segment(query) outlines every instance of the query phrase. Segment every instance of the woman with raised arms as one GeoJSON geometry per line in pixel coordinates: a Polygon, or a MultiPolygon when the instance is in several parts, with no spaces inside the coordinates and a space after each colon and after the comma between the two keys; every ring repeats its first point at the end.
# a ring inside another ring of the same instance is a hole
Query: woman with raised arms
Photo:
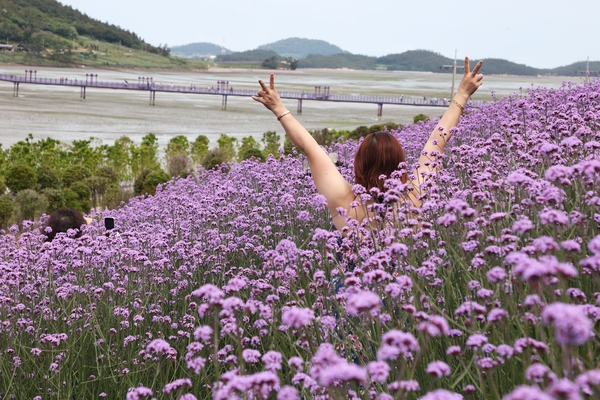
{"type": "MultiPolygon", "coordinates": [[[[352,185],[345,180],[327,154],[317,143],[309,133],[287,110],[275,88],[274,75],[271,73],[269,86],[259,79],[261,89],[253,99],[272,111],[280,122],[291,141],[306,155],[317,190],[325,198],[335,226],[341,230],[346,224],[346,218],[339,212],[339,208],[346,210],[346,215],[356,219],[360,222],[369,215],[368,207],[352,207],[352,203],[361,199],[352,191],[352,185]]],[[[482,65],[482,60],[471,71],[468,57],[465,57],[464,73],[456,94],[423,148],[413,180],[409,182],[415,190],[409,191],[408,196],[416,208],[421,206],[420,187],[424,177],[436,172],[436,168],[431,168],[431,154],[436,151],[443,153],[445,145],[452,134],[451,128],[457,125],[466,103],[472,94],[482,85],[483,75],[478,73],[482,65]]],[[[376,132],[366,136],[357,151],[354,163],[356,182],[369,190],[375,187],[384,192],[384,180],[378,179],[382,175],[388,177],[398,169],[399,164],[406,161],[402,147],[396,138],[388,132],[376,132]]]]}

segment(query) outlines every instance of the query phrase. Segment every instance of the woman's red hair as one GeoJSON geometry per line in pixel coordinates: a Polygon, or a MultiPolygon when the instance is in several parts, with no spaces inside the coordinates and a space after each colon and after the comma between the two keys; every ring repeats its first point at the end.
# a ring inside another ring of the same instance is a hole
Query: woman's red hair
{"type": "MultiPolygon", "coordinates": [[[[373,133],[367,135],[359,147],[355,157],[354,164],[356,183],[364,186],[368,191],[375,186],[384,193],[384,180],[378,179],[382,174],[389,178],[392,172],[398,170],[399,164],[406,161],[406,158],[402,146],[394,136],[388,132],[381,131],[373,133]]],[[[402,181],[406,182],[406,176],[402,176],[402,181]]]]}

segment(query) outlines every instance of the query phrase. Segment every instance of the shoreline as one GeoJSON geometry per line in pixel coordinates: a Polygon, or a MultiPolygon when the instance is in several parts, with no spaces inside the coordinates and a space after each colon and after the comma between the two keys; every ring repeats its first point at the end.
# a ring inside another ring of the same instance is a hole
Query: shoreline
{"type": "MultiPolygon", "coordinates": [[[[210,66],[206,69],[202,69],[194,68],[190,69],[178,68],[154,68],[132,67],[114,68],[103,66],[69,65],[37,64],[11,63],[0,63],[0,68],[5,67],[14,67],[21,66],[25,67],[52,68],[59,68],[67,70],[95,69],[105,71],[123,72],[130,71],[178,72],[237,74],[258,73],[275,73],[279,75],[303,75],[310,71],[321,72],[369,72],[388,73],[392,74],[396,73],[411,74],[451,74],[440,72],[405,70],[365,70],[346,68],[305,68],[293,70],[281,69],[237,68],[229,68],[214,66],[210,66]]],[[[559,75],[525,75],[503,74],[484,74],[484,76],[493,77],[543,78],[562,78],[567,79],[586,78],[581,76],[559,75]]],[[[461,76],[458,72],[456,76],[461,76]]]]}

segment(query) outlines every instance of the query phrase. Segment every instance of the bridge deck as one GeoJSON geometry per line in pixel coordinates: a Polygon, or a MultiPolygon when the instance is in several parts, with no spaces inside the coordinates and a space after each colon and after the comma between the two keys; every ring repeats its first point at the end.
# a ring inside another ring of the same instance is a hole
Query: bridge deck
{"type": "MultiPolygon", "coordinates": [[[[21,83],[28,84],[46,85],[68,87],[111,89],[153,92],[176,93],[249,97],[257,94],[257,90],[225,88],[206,88],[193,85],[188,86],[150,82],[120,82],[58,78],[35,78],[4,74],[0,74],[0,81],[12,82],[16,85],[21,83]]],[[[448,99],[418,97],[404,97],[376,96],[311,93],[300,92],[280,91],[279,93],[282,99],[287,99],[353,103],[365,103],[383,105],[383,104],[436,107],[445,107],[449,105],[448,99]]],[[[474,105],[480,102],[469,101],[474,105]]]]}

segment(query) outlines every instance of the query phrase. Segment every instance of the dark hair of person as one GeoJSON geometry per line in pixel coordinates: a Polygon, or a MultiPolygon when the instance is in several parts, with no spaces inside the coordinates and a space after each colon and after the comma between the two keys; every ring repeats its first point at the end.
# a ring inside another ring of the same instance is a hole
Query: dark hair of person
{"type": "MultiPolygon", "coordinates": [[[[389,178],[392,172],[398,170],[398,165],[406,160],[402,146],[394,136],[388,132],[383,131],[367,134],[359,147],[354,160],[355,177],[356,183],[362,185],[368,190],[375,187],[384,193],[384,180],[378,179],[382,174],[389,178]]],[[[402,177],[402,182],[406,183],[407,177],[404,173],[402,177]]]]}
{"type": "Polygon", "coordinates": [[[80,237],[82,233],[80,231],[81,226],[87,224],[82,213],[76,209],[66,207],[62,207],[52,213],[46,223],[46,227],[50,227],[53,231],[45,233],[47,237],[46,241],[52,241],[58,232],[66,232],[70,229],[75,229],[79,230],[76,237],[80,237]]]}

